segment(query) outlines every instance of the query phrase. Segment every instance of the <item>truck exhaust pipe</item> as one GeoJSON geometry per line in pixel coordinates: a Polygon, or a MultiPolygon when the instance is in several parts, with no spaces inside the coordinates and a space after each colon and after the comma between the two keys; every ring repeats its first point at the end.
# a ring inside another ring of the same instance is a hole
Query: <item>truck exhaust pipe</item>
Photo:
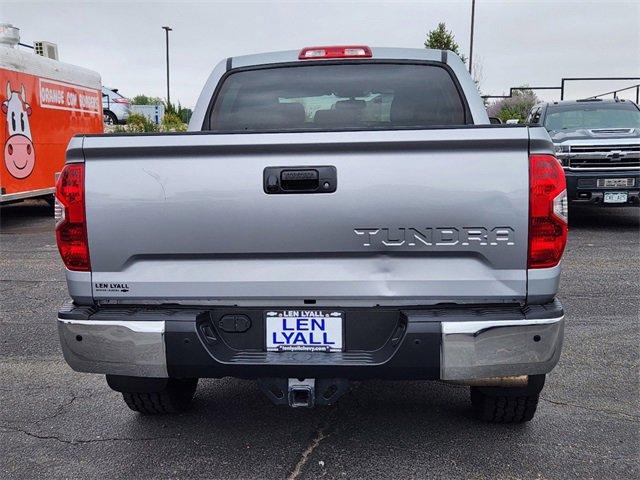
{"type": "Polygon", "coordinates": [[[481,379],[455,380],[444,380],[444,383],[459,385],[479,387],[498,387],[515,388],[526,387],[528,384],[528,375],[521,375],[519,376],[493,377],[481,379]]]}

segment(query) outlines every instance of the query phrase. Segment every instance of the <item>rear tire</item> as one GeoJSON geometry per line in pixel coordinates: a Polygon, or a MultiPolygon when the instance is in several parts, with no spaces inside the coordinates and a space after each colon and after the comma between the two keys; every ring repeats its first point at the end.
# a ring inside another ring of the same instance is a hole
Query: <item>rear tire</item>
{"type": "Polygon", "coordinates": [[[470,387],[471,402],[477,417],[484,421],[495,423],[523,423],[532,420],[536,412],[539,399],[539,394],[544,384],[544,375],[529,376],[529,386],[521,388],[477,387],[470,387]]]}
{"type": "Polygon", "coordinates": [[[111,388],[122,393],[123,399],[129,408],[142,414],[163,414],[178,413],[184,411],[189,407],[197,388],[198,379],[177,379],[173,378],[163,379],[107,376],[107,380],[111,388]]]}

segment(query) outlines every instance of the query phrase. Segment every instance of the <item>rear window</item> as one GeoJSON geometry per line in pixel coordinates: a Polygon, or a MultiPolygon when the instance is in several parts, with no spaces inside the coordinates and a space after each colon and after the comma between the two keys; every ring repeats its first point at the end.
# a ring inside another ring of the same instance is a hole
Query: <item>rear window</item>
{"type": "Polygon", "coordinates": [[[465,123],[465,107],[451,75],[445,68],[433,65],[368,63],[364,64],[344,64],[337,65],[308,65],[239,71],[228,76],[221,87],[209,119],[209,130],[221,133],[280,131],[333,131],[337,130],[418,128],[446,125],[461,125],[465,123]]]}

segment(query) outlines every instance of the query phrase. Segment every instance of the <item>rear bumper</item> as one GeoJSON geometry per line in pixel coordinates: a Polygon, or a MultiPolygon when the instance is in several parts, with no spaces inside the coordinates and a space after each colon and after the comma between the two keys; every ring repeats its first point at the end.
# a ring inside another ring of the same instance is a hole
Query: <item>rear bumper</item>
{"type": "Polygon", "coordinates": [[[640,206],[640,171],[600,171],[596,172],[592,171],[582,172],[565,170],[565,174],[567,183],[567,192],[569,201],[574,205],[600,205],[609,207],[622,206],[640,206]],[[602,188],[597,186],[598,179],[618,179],[621,178],[630,178],[635,180],[633,187],[618,187],[602,188]],[[604,203],[604,192],[620,192],[627,193],[627,203],[604,203]]]}
{"type": "Polygon", "coordinates": [[[115,375],[151,377],[216,377],[233,376],[242,378],[285,377],[362,379],[367,378],[401,379],[462,380],[505,376],[543,374],[552,370],[559,360],[563,338],[564,316],[561,304],[556,300],[546,305],[524,307],[483,307],[412,309],[397,311],[397,325],[381,347],[370,351],[349,351],[338,353],[276,352],[231,348],[209,321],[210,312],[203,310],[179,309],[130,309],[118,308],[98,310],[88,307],[65,306],[59,313],[58,326],[64,358],[75,371],[115,375]]]}

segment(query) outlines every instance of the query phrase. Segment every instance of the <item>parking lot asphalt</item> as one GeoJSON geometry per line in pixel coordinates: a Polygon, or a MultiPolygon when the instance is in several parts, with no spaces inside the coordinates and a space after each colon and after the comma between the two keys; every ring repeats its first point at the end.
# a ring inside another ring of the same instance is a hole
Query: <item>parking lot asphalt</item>
{"type": "Polygon", "coordinates": [[[431,382],[360,382],[335,406],[307,410],[273,406],[251,381],[231,379],[201,381],[192,410],[176,416],[143,417],[127,409],[119,394],[111,391],[101,376],[75,373],[65,364],[59,346],[55,320],[57,308],[68,294],[55,243],[51,208],[43,202],[29,202],[1,208],[0,250],[0,478],[8,478],[306,478],[640,478],[639,358],[640,354],[640,209],[572,210],[570,235],[559,296],[567,312],[564,350],[558,367],[548,376],[537,415],[530,424],[510,426],[484,424],[471,417],[467,388],[431,382]]]}

